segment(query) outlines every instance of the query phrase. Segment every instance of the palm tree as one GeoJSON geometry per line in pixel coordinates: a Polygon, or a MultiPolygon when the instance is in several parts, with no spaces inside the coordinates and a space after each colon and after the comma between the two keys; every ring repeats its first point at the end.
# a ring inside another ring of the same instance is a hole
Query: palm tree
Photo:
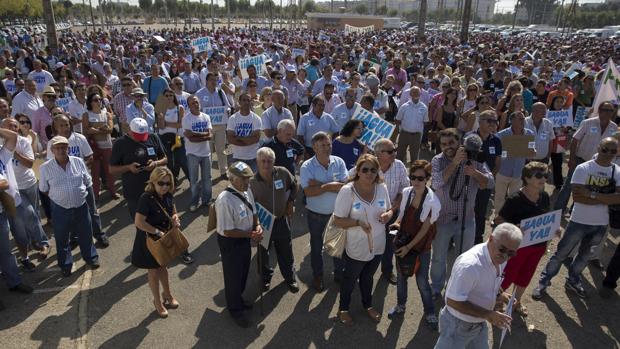
{"type": "Polygon", "coordinates": [[[427,16],[427,0],[420,0],[420,5],[418,21],[418,31],[417,35],[419,39],[423,39],[425,36],[425,24],[427,16]]]}
{"type": "Polygon", "coordinates": [[[42,0],[42,2],[47,31],[48,44],[52,50],[53,54],[57,54],[58,45],[57,38],[56,30],[56,26],[53,9],[52,5],[51,0],[42,0]]]}

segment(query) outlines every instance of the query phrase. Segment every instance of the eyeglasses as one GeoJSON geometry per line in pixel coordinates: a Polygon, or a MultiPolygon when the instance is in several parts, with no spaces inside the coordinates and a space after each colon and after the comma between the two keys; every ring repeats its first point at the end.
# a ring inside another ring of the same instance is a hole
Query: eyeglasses
{"type": "Polygon", "coordinates": [[[371,174],[375,174],[377,173],[377,169],[376,168],[372,168],[364,167],[360,169],[360,172],[365,174],[369,172],[373,173],[371,174]]]}
{"type": "Polygon", "coordinates": [[[392,155],[392,154],[396,153],[396,149],[393,149],[389,150],[383,150],[380,152],[384,153],[392,155]]]}
{"type": "Polygon", "coordinates": [[[537,172],[531,176],[534,177],[538,179],[542,179],[544,177],[546,179],[548,178],[549,174],[545,172],[546,173],[540,172],[537,172]]]}
{"type": "Polygon", "coordinates": [[[511,250],[502,245],[499,246],[498,250],[501,254],[510,258],[515,256],[517,252],[515,250],[511,250]]]}
{"type": "Polygon", "coordinates": [[[410,178],[412,181],[416,181],[416,180],[421,182],[426,181],[427,177],[425,176],[417,176],[411,175],[410,178]]]}
{"type": "Polygon", "coordinates": [[[168,187],[171,186],[171,182],[165,182],[159,181],[158,180],[157,185],[161,187],[168,186],[168,187]]]}
{"type": "Polygon", "coordinates": [[[601,147],[601,153],[606,154],[617,154],[618,150],[617,148],[611,148],[601,147]]]}
{"type": "Polygon", "coordinates": [[[30,125],[31,125],[31,121],[27,120],[20,120],[19,123],[23,125],[29,124],[30,125]]]}

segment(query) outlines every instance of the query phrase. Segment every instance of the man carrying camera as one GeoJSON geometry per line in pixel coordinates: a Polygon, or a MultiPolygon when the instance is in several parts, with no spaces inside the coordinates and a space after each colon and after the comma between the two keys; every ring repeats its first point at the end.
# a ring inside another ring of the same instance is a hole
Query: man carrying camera
{"type": "Polygon", "coordinates": [[[432,186],[441,203],[442,211],[437,223],[437,234],[432,244],[431,276],[433,297],[435,298],[439,296],[445,285],[448,249],[450,245],[450,241],[454,239],[457,256],[474,246],[475,228],[475,214],[474,209],[476,196],[479,189],[490,188],[494,186],[494,179],[492,174],[485,163],[477,160],[482,144],[480,137],[476,135],[470,135],[466,137],[464,146],[460,146],[460,137],[458,131],[452,127],[439,132],[441,152],[432,159],[432,186]]]}
{"type": "MultiPolygon", "coordinates": [[[[519,190],[522,185],[521,173],[527,159],[524,157],[505,157],[503,153],[499,171],[496,178],[495,193],[495,212],[499,212],[503,205],[507,196],[519,190]]],[[[529,129],[525,129],[525,116],[521,111],[517,111],[510,114],[509,118],[512,126],[497,133],[497,136],[500,140],[513,135],[529,135],[534,136],[534,132],[529,129]]],[[[528,158],[532,158],[536,155],[535,146],[535,141],[528,143],[528,148],[531,154],[528,158]]]]}

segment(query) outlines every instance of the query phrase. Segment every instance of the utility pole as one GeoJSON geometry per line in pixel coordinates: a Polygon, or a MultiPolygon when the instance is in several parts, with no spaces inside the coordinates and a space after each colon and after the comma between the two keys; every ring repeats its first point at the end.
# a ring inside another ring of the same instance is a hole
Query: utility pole
{"type": "Polygon", "coordinates": [[[47,34],[47,41],[53,53],[53,54],[57,54],[58,45],[56,29],[56,25],[51,0],[43,0],[42,4],[43,6],[45,20],[46,24],[47,34]]]}
{"type": "Polygon", "coordinates": [[[423,40],[425,37],[425,28],[427,13],[427,0],[420,0],[420,5],[418,21],[418,30],[417,37],[418,35],[418,40],[423,40]]]}
{"type": "Polygon", "coordinates": [[[475,27],[476,21],[476,17],[478,16],[479,4],[479,0],[476,0],[476,4],[475,9],[472,20],[472,22],[474,25],[475,27]]]}
{"type": "Polygon", "coordinates": [[[230,6],[230,0],[225,0],[226,4],[227,16],[227,29],[230,29],[231,23],[230,6]]]}
{"type": "Polygon", "coordinates": [[[90,12],[91,17],[91,21],[93,28],[94,33],[96,31],[95,24],[96,26],[95,22],[93,10],[92,1],[93,0],[89,0],[90,12]]]}
{"type": "Polygon", "coordinates": [[[559,29],[562,18],[562,17],[564,10],[564,0],[562,0],[560,7],[558,10],[558,14],[556,24],[556,30],[559,29]]]}
{"type": "Polygon", "coordinates": [[[517,0],[517,4],[516,2],[513,16],[513,20],[512,29],[514,29],[516,24],[518,10],[520,2],[520,0],[517,0]]]}
{"type": "Polygon", "coordinates": [[[210,12],[211,18],[211,29],[213,33],[215,30],[214,13],[214,2],[215,1],[211,0],[210,12]]]}
{"type": "Polygon", "coordinates": [[[200,9],[199,13],[200,17],[200,23],[201,33],[204,29],[203,24],[203,0],[200,0],[200,9]]]}
{"type": "Polygon", "coordinates": [[[470,17],[471,14],[472,0],[465,0],[462,14],[461,25],[461,33],[460,38],[461,44],[464,44],[468,42],[468,37],[470,17]]]}

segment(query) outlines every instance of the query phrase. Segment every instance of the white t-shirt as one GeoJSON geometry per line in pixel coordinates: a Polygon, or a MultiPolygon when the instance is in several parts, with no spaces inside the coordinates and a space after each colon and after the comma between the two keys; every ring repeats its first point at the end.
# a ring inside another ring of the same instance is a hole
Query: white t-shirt
{"type": "Polygon", "coordinates": [[[369,261],[373,259],[375,255],[380,255],[384,253],[386,243],[385,232],[385,225],[379,221],[380,215],[390,209],[390,200],[387,188],[384,183],[375,185],[375,192],[372,202],[367,202],[354,192],[353,183],[349,183],[341,188],[336,198],[334,212],[337,217],[354,219],[367,222],[371,225],[372,245],[371,250],[368,236],[362,228],[358,226],[347,229],[346,250],[347,255],[354,260],[365,261],[369,261]]]}
{"type": "MultiPolygon", "coordinates": [[[[68,155],[78,157],[84,160],[93,154],[92,148],[90,146],[85,136],[76,132],[72,132],[68,140],[69,143],[68,148],[68,155]]],[[[47,142],[47,160],[53,159],[54,155],[51,150],[51,142],[47,142]]]]}
{"type": "MultiPolygon", "coordinates": [[[[261,118],[251,110],[249,115],[243,116],[238,112],[231,116],[228,120],[227,127],[227,131],[234,131],[236,136],[245,137],[249,137],[253,131],[262,131],[262,125],[261,118]]],[[[243,146],[231,145],[233,156],[233,158],[241,160],[249,160],[256,159],[256,153],[259,148],[259,141],[251,145],[243,146]]]]}
{"type": "MultiPolygon", "coordinates": [[[[194,132],[206,132],[213,129],[208,115],[202,112],[198,115],[194,115],[189,111],[182,120],[182,125],[184,130],[188,130],[194,132]]],[[[185,147],[186,153],[200,157],[205,157],[211,155],[209,141],[197,142],[191,142],[191,140],[186,137],[185,147]]]]}
{"type": "MultiPolygon", "coordinates": [[[[21,190],[30,188],[34,185],[36,185],[37,180],[33,169],[24,166],[16,159],[14,157],[12,161],[18,189],[21,190]]],[[[22,156],[34,160],[34,153],[32,148],[31,143],[27,137],[18,136],[16,147],[16,151],[22,156]]]]}
{"type": "MultiPolygon", "coordinates": [[[[103,110],[99,113],[95,113],[91,111],[87,111],[88,120],[91,125],[95,123],[98,124],[103,124],[108,122],[107,111],[103,110]]],[[[100,140],[96,140],[97,147],[101,149],[111,149],[112,145],[111,134],[107,134],[100,140]]]]}
{"type": "Polygon", "coordinates": [[[45,87],[55,82],[55,80],[52,75],[52,74],[47,71],[43,70],[39,72],[33,71],[28,74],[28,78],[33,80],[35,81],[37,93],[42,93],[45,87]]]}
{"type": "MultiPolygon", "coordinates": [[[[608,167],[604,167],[597,164],[595,160],[589,160],[577,166],[572,176],[571,184],[578,184],[585,185],[590,191],[598,192],[604,187],[608,185],[611,178],[613,169],[616,186],[620,186],[620,166],[613,164],[608,167]]],[[[572,211],[570,220],[585,225],[606,226],[609,222],[609,218],[608,205],[600,204],[591,205],[575,202],[572,211]]]]}
{"type": "MultiPolygon", "coordinates": [[[[173,123],[177,123],[179,120],[179,109],[176,105],[175,107],[168,109],[165,114],[164,117],[165,122],[173,123]]],[[[183,128],[166,127],[162,129],[159,129],[159,134],[162,135],[168,133],[175,133],[180,136],[183,136],[183,128]]]]}
{"type": "MultiPolygon", "coordinates": [[[[4,146],[0,151],[0,178],[6,179],[9,184],[9,188],[5,191],[14,199],[16,208],[21,204],[21,197],[19,193],[16,179],[12,162],[13,158],[13,152],[8,150],[4,146]]],[[[4,208],[1,209],[4,211],[4,208]]]]}
{"type": "Polygon", "coordinates": [[[181,94],[175,94],[178,102],[185,110],[188,110],[189,108],[187,100],[191,95],[188,93],[184,91],[182,91],[181,94]]]}
{"type": "MultiPolygon", "coordinates": [[[[67,108],[67,111],[72,119],[77,119],[82,120],[82,118],[83,114],[87,112],[86,104],[84,104],[80,103],[77,99],[73,99],[69,104],[67,108]]],[[[75,132],[82,133],[82,123],[78,123],[73,125],[73,129],[75,132]]]]}

